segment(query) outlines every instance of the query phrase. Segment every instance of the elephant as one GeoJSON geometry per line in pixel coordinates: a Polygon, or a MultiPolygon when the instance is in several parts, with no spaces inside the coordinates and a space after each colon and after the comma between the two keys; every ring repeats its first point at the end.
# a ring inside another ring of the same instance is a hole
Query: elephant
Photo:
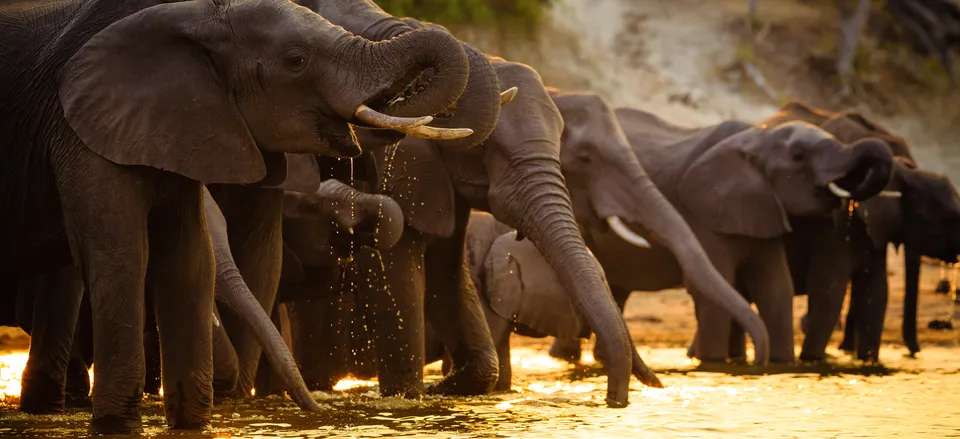
{"type": "MultiPolygon", "coordinates": [[[[284,251],[283,268],[277,302],[286,306],[294,355],[310,390],[330,390],[347,372],[368,378],[377,375],[363,325],[367,324],[355,294],[359,274],[351,260],[353,254],[363,248],[379,251],[389,250],[400,240],[404,226],[403,212],[397,202],[385,195],[362,193],[332,178],[324,182],[337,197],[335,203],[321,203],[317,196],[291,192],[284,193],[284,251]]],[[[270,371],[259,368],[257,393],[266,395],[276,392],[270,385],[274,380],[264,376],[270,371]]],[[[325,171],[342,165],[323,159],[325,171]]]]}
{"type": "MultiPolygon", "coordinates": [[[[231,234],[231,240],[241,272],[250,285],[253,292],[266,310],[273,310],[279,282],[278,256],[281,252],[281,231],[278,225],[282,220],[279,208],[281,193],[232,187],[230,191],[241,192],[235,195],[223,194],[220,188],[211,188],[215,197],[224,209],[227,220],[238,233],[231,234]]],[[[432,136],[443,149],[463,150],[483,141],[495,127],[499,112],[501,92],[496,74],[485,56],[465,43],[460,43],[461,49],[466,53],[468,75],[466,83],[458,98],[436,114],[431,127],[417,127],[429,131],[416,135],[437,134],[432,136]],[[443,130],[451,133],[441,136],[443,130]]],[[[389,16],[371,2],[364,0],[341,0],[333,1],[299,0],[295,2],[318,13],[328,20],[363,38],[374,41],[387,41],[426,28],[450,35],[443,27],[389,16]]],[[[258,344],[230,312],[224,312],[224,323],[237,350],[240,362],[240,380],[235,395],[248,397],[255,382],[260,358],[258,344]]],[[[419,89],[444,90],[446,81],[436,81],[448,75],[449,68],[444,66],[428,69],[411,85],[414,95],[419,96],[419,89]]],[[[316,189],[317,175],[303,176],[316,173],[298,165],[290,164],[305,173],[299,174],[292,170],[290,175],[300,175],[297,184],[283,183],[279,188],[309,193],[316,189]]],[[[423,67],[430,67],[432,63],[426,60],[423,67]]],[[[397,141],[400,137],[393,137],[390,142],[397,141]]],[[[301,164],[307,160],[296,160],[301,164]]]]}
{"type": "Polygon", "coordinates": [[[809,311],[802,321],[805,337],[800,358],[807,361],[825,360],[825,348],[839,318],[847,286],[851,283],[851,303],[844,328],[845,334],[841,348],[855,353],[857,359],[876,362],[878,358],[888,295],[887,274],[887,244],[903,245],[905,252],[905,284],[903,337],[911,355],[919,351],[916,335],[916,316],[921,255],[955,263],[960,252],[960,199],[954,186],[946,176],[917,169],[907,142],[861,114],[854,112],[833,113],[792,100],[777,112],[761,121],[760,125],[775,126],[798,120],[818,125],[841,141],[852,142],[868,138],[879,138],[890,145],[895,158],[891,180],[884,191],[855,205],[852,216],[839,224],[823,219],[806,221],[786,238],[788,258],[797,294],[807,294],[809,311]]]}
{"type": "MultiPolygon", "coordinates": [[[[570,131],[561,153],[562,162],[571,166],[594,154],[582,153],[587,148],[615,148],[607,145],[627,141],[652,182],[687,222],[721,276],[748,300],[756,303],[770,336],[770,361],[793,362],[792,301],[793,291],[782,238],[792,229],[788,217],[815,217],[829,215],[840,208],[841,200],[831,190],[852,192],[855,199],[863,199],[879,192],[889,179],[893,159],[888,145],[878,140],[865,140],[848,146],[810,124],[794,123],[767,130],[738,120],[700,128],[678,127],[646,111],[620,107],[611,113],[569,100],[573,107],[582,109],[577,117],[565,117],[565,129],[570,131]],[[595,127],[619,126],[626,138],[617,139],[619,130],[595,127]]],[[[699,329],[689,353],[704,361],[740,361],[746,356],[742,345],[729,350],[731,323],[728,313],[704,298],[700,285],[692,285],[689,276],[703,267],[680,266],[676,251],[665,247],[657,230],[650,230],[641,222],[633,220],[621,227],[605,227],[597,208],[634,183],[623,183],[610,178],[609,161],[565,172],[585,240],[603,267],[615,298],[622,309],[631,291],[656,291],[685,285],[694,298],[699,329]],[[650,249],[637,249],[635,235],[652,237],[650,249]]],[[[550,352],[559,357],[579,357],[579,342],[569,340],[556,340],[550,352]]],[[[555,97],[559,108],[566,107],[555,97]]]]}
{"type": "MultiPolygon", "coordinates": [[[[125,433],[141,430],[139,405],[144,373],[142,330],[145,282],[149,278],[154,294],[163,361],[164,407],[168,426],[175,428],[199,428],[209,423],[212,398],[211,329],[213,312],[214,258],[203,213],[201,184],[270,186],[284,180],[286,153],[352,156],[359,154],[352,125],[386,128],[433,138],[463,137],[473,132],[426,126],[435,114],[454,104],[466,85],[469,67],[461,44],[444,32],[424,29],[379,44],[353,35],[304,8],[279,0],[256,2],[194,0],[174,3],[67,0],[43,4],[9,3],[0,12],[4,45],[0,77],[0,164],[0,206],[5,234],[2,252],[8,258],[17,255],[16,270],[75,264],[90,295],[94,344],[95,378],[91,430],[95,433],[125,433]],[[405,91],[423,70],[432,70],[431,81],[415,94],[405,91]],[[44,238],[65,234],[68,245],[44,238]]],[[[70,287],[68,297],[38,297],[49,313],[33,329],[47,334],[43,340],[71,340],[81,297],[70,287]]],[[[32,370],[30,377],[60,379],[63,370],[32,370]]],[[[58,369],[67,361],[44,361],[43,366],[58,369]]]]}

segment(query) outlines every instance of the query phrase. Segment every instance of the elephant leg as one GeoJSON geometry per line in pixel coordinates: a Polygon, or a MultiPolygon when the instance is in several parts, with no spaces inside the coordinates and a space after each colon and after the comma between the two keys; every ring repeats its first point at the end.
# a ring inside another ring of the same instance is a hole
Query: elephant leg
{"type": "Polygon", "coordinates": [[[212,331],[213,361],[214,372],[213,379],[213,386],[215,398],[218,400],[233,394],[239,378],[239,368],[237,356],[233,346],[220,320],[220,316],[215,307],[215,320],[212,331]]]}
{"type": "Polygon", "coordinates": [[[337,298],[297,298],[287,303],[292,336],[294,357],[300,366],[302,376],[310,390],[330,391],[337,382],[347,374],[344,368],[344,348],[339,331],[340,309],[337,298]]]}
{"type": "Polygon", "coordinates": [[[510,351],[510,336],[512,332],[512,323],[498,315],[483,301],[482,305],[486,318],[487,324],[496,347],[496,351],[498,358],[498,379],[494,389],[496,391],[507,391],[511,389],[512,379],[512,369],[510,351]]]}
{"type": "MultiPolygon", "coordinates": [[[[577,338],[566,339],[556,338],[555,339],[550,348],[549,353],[550,356],[555,358],[574,363],[578,363],[580,361],[582,352],[581,339],[577,338]]],[[[594,355],[596,356],[597,352],[595,351],[594,355]]]]}
{"type": "MultiPolygon", "coordinates": [[[[280,377],[274,370],[266,357],[261,355],[258,367],[255,381],[256,397],[260,398],[271,395],[283,395],[285,391],[285,385],[280,377]]],[[[284,323],[290,324],[286,317],[286,307],[279,303],[275,305],[271,315],[271,319],[274,325],[280,333],[289,332],[289,328],[284,327],[284,323]]],[[[283,341],[290,343],[286,339],[283,341]]],[[[290,345],[287,345],[288,350],[290,345]]]]}
{"type": "MultiPolygon", "coordinates": [[[[279,284],[281,269],[282,246],[281,220],[283,191],[250,186],[222,185],[209,185],[208,189],[220,208],[227,223],[230,249],[242,278],[267,313],[273,310],[279,284]]],[[[238,397],[250,397],[254,386],[262,349],[244,322],[231,309],[221,309],[222,323],[235,349],[238,360],[240,374],[234,395],[238,397]]]]}
{"type": "Polygon", "coordinates": [[[888,288],[885,253],[878,250],[866,258],[863,269],[855,271],[852,276],[851,301],[857,301],[856,348],[856,355],[859,360],[874,362],[879,361],[879,351],[882,338],[883,327],[888,298],[888,288]]]}
{"type": "Polygon", "coordinates": [[[145,312],[144,350],[145,366],[146,371],[144,385],[144,393],[152,395],[160,395],[162,383],[161,376],[161,359],[160,340],[155,315],[154,302],[150,282],[146,286],[147,298],[145,312]]]}
{"type": "Polygon", "coordinates": [[[146,183],[136,175],[145,171],[119,167],[89,152],[81,152],[65,161],[71,166],[57,170],[58,191],[63,211],[65,230],[69,241],[74,262],[80,271],[91,304],[94,360],[93,409],[91,429],[94,434],[127,434],[142,430],[139,408],[143,389],[144,366],[143,349],[144,277],[147,265],[146,250],[147,204],[146,183]]]}
{"type": "Polygon", "coordinates": [[[833,232],[832,227],[825,230],[819,230],[810,236],[814,256],[810,263],[809,271],[806,275],[808,304],[807,319],[808,330],[805,335],[800,356],[800,361],[822,361],[826,358],[825,350],[838,320],[839,320],[851,270],[850,244],[845,237],[833,232]]]}
{"type": "MultiPolygon", "coordinates": [[[[209,425],[213,400],[213,353],[212,335],[214,304],[215,263],[203,208],[202,187],[199,183],[184,182],[179,190],[151,215],[149,227],[150,237],[148,278],[150,282],[160,342],[164,406],[167,423],[170,427],[192,429],[209,425]]],[[[98,362],[94,370],[100,370],[98,362]]]]}
{"type": "Polygon", "coordinates": [[[498,372],[496,352],[477,291],[470,275],[465,249],[466,228],[470,213],[466,203],[458,203],[455,229],[452,237],[436,239],[428,248],[425,256],[426,266],[426,284],[425,315],[452,358],[452,372],[430,389],[431,393],[454,395],[472,395],[485,394],[492,390],[497,381],[498,372]]]}
{"type": "Polygon", "coordinates": [[[88,408],[92,406],[92,402],[90,398],[90,383],[89,370],[84,361],[78,338],[75,335],[67,370],[67,376],[65,392],[65,408],[88,408]]]}
{"type": "Polygon", "coordinates": [[[853,352],[856,348],[856,340],[857,314],[862,312],[860,309],[860,299],[851,294],[850,301],[844,324],[844,335],[839,347],[840,350],[847,352],[853,352]]]}
{"type": "Polygon", "coordinates": [[[374,347],[378,363],[378,373],[381,395],[386,396],[420,397],[423,393],[424,339],[424,301],[425,287],[424,256],[426,245],[423,234],[408,227],[392,249],[376,251],[361,248],[355,255],[358,270],[361,275],[359,283],[360,301],[367,306],[367,326],[372,330],[374,347]]]}
{"type": "Polygon", "coordinates": [[[22,375],[20,410],[31,414],[52,413],[62,411],[64,405],[68,366],[71,356],[72,344],[83,291],[79,274],[73,265],[59,268],[51,272],[38,275],[20,278],[19,295],[33,295],[31,339],[29,357],[22,375]]]}
{"type": "MultiPolygon", "coordinates": [[[[728,357],[729,338],[733,320],[729,313],[708,299],[694,287],[687,282],[686,288],[694,299],[695,311],[698,327],[695,335],[688,350],[688,357],[697,358],[704,362],[725,362],[728,357]]],[[[711,258],[712,262],[723,277],[733,285],[736,285],[735,278],[735,270],[732,259],[711,258]]]]}
{"type": "Polygon", "coordinates": [[[795,361],[793,306],[794,288],[783,244],[781,240],[772,240],[765,243],[762,250],[753,254],[748,266],[741,273],[743,287],[747,297],[755,303],[768,332],[771,344],[770,357],[771,362],[791,363],[795,361]]]}

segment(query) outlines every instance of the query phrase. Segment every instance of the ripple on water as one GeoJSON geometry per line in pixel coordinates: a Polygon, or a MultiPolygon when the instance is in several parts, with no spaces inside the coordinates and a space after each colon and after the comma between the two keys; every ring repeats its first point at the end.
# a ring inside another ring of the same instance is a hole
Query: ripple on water
{"type": "MultiPolygon", "coordinates": [[[[883,360],[886,368],[860,368],[839,353],[834,367],[782,367],[773,374],[758,373],[750,367],[728,367],[721,372],[685,359],[683,349],[654,349],[643,352],[648,364],[660,373],[666,389],[647,388],[636,382],[631,384],[630,407],[618,410],[605,408],[606,377],[589,356],[584,365],[574,366],[548,358],[543,352],[520,348],[513,351],[514,383],[513,392],[469,398],[427,397],[415,400],[378,397],[376,381],[343,380],[333,392],[313,392],[325,412],[318,414],[301,413],[292,402],[274,397],[242,402],[227,402],[216,407],[212,428],[204,433],[166,431],[159,398],[144,398],[145,434],[154,437],[320,437],[341,438],[404,437],[622,437],[641,433],[646,437],[727,437],[928,436],[943,437],[960,432],[960,349],[929,347],[915,360],[900,357],[897,348],[891,346],[883,360]]],[[[25,416],[14,411],[9,399],[0,416],[0,435],[44,437],[75,437],[85,434],[89,413],[76,411],[56,416],[25,416]]],[[[8,394],[18,388],[24,355],[0,356],[0,390],[8,394]]],[[[434,364],[427,368],[429,381],[439,380],[439,368],[434,364]]]]}

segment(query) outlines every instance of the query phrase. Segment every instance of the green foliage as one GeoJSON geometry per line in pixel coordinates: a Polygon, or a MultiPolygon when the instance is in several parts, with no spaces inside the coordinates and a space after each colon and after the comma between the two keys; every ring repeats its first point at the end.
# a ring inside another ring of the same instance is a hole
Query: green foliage
{"type": "Polygon", "coordinates": [[[506,28],[533,28],[538,25],[544,14],[544,10],[553,1],[549,0],[375,0],[385,11],[395,16],[402,17],[407,16],[444,25],[472,24],[484,26],[506,28]]]}

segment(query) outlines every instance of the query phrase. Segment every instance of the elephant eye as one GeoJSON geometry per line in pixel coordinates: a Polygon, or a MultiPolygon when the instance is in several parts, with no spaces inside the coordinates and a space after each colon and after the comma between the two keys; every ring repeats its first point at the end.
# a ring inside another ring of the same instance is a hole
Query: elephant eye
{"type": "Polygon", "coordinates": [[[800,162],[804,161],[804,155],[803,151],[793,151],[791,158],[794,162],[800,162]]]}
{"type": "Polygon", "coordinates": [[[307,62],[307,54],[300,48],[290,48],[283,56],[283,62],[288,68],[294,71],[299,71],[303,69],[307,62]]]}

